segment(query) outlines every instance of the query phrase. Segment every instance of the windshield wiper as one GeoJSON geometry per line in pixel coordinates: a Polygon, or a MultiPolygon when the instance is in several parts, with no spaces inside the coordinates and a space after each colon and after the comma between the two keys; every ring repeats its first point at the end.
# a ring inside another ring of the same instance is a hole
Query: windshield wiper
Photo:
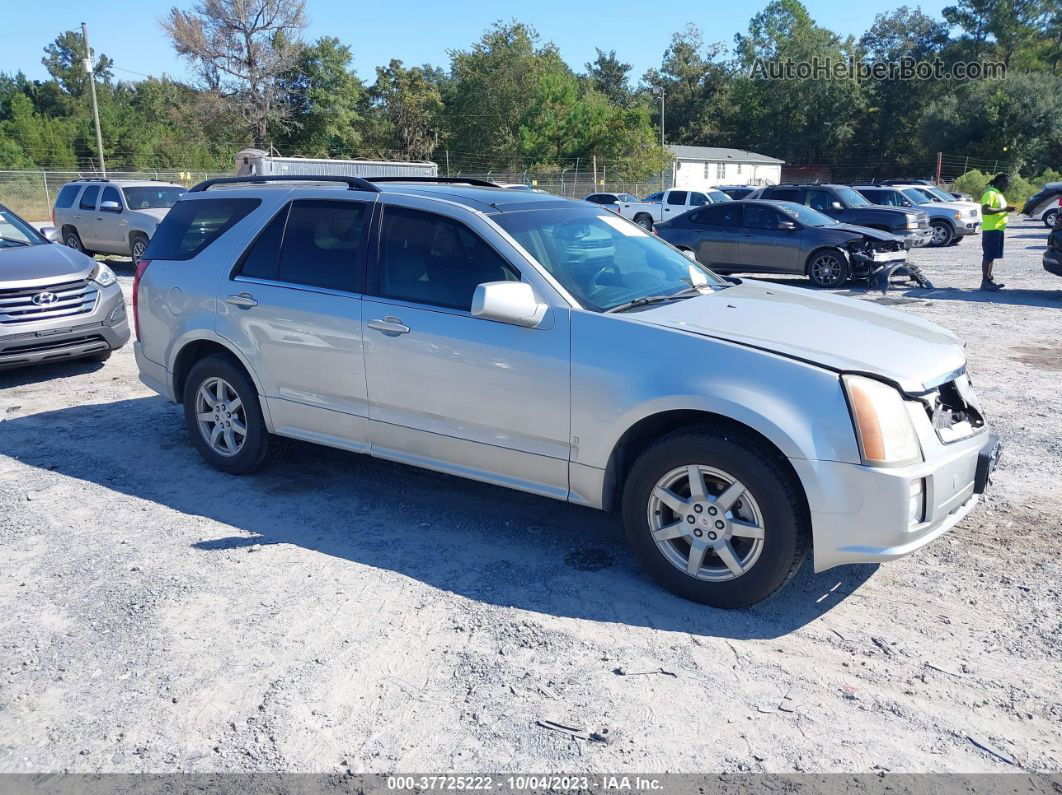
{"type": "Polygon", "coordinates": [[[630,309],[657,303],[667,302],[702,294],[702,288],[690,286],[671,294],[643,296],[621,304],[606,310],[605,313],[616,313],[626,311],[630,309]]]}
{"type": "Polygon", "coordinates": [[[17,239],[14,239],[0,236],[0,242],[7,243],[11,243],[22,246],[27,246],[31,245],[29,242],[17,239]]]}

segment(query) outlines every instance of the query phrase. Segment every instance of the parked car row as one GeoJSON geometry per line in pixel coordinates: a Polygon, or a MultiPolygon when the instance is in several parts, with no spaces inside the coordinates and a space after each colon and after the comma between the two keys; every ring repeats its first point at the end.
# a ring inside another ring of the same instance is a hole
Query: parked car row
{"type": "Polygon", "coordinates": [[[650,195],[641,201],[629,194],[599,193],[585,197],[585,201],[605,206],[624,217],[633,221],[647,230],[651,230],[654,224],[670,219],[697,207],[729,201],[731,197],[719,190],[711,189],[702,191],[681,189],[670,189],[650,195]]]}

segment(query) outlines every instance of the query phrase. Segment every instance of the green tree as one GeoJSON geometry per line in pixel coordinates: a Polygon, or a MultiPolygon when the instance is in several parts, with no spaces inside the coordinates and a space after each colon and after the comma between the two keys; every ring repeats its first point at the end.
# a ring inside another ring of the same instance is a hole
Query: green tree
{"type": "Polygon", "coordinates": [[[296,64],[278,78],[280,95],[290,109],[291,125],[273,132],[278,145],[285,153],[317,157],[354,157],[362,141],[360,108],[366,98],[363,86],[351,69],[353,58],[350,48],[335,37],[323,37],[301,50],[296,64]]]}
{"type": "Polygon", "coordinates": [[[594,61],[585,64],[586,74],[595,89],[611,102],[620,106],[625,106],[630,103],[632,96],[629,79],[629,74],[632,68],[630,64],[622,61],[617,57],[615,49],[607,52],[595,47],[596,57],[594,61]]]}
{"type": "MultiPolygon", "coordinates": [[[[41,61],[50,75],[66,93],[73,97],[82,97],[89,88],[88,77],[83,64],[86,54],[84,39],[80,31],[69,30],[61,33],[49,44],[45,47],[45,55],[41,61]]],[[[101,52],[94,60],[94,69],[97,81],[109,83],[113,76],[112,68],[113,60],[101,52]]]]}
{"type": "Polygon", "coordinates": [[[1016,60],[1015,56],[1030,55],[1036,50],[1047,24],[1050,0],[960,0],[956,5],[945,7],[942,12],[945,20],[964,31],[960,43],[965,45],[970,58],[988,55],[1001,58],[1008,66],[1016,60]]]}
{"type": "Polygon", "coordinates": [[[405,68],[400,60],[392,59],[387,67],[377,67],[377,79],[369,91],[371,99],[375,124],[374,139],[375,147],[380,154],[401,159],[425,160],[430,158],[436,145],[440,114],[443,108],[441,92],[435,75],[419,67],[405,68]]]}

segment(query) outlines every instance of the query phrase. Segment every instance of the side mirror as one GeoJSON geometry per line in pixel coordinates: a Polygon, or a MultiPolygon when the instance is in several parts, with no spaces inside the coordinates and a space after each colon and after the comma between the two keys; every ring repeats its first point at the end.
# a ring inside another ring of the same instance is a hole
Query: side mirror
{"type": "Polygon", "coordinates": [[[47,240],[52,243],[59,242],[60,238],[58,231],[55,226],[43,226],[39,228],[40,234],[47,240]]]}
{"type": "Polygon", "coordinates": [[[121,205],[115,201],[103,201],[100,206],[100,211],[105,212],[111,212],[120,213],[122,209],[121,205]]]}
{"type": "Polygon", "coordinates": [[[478,317],[528,328],[539,326],[548,308],[546,304],[538,302],[530,285],[524,282],[506,281],[480,283],[475,289],[471,306],[471,315],[478,317]]]}
{"type": "Polygon", "coordinates": [[[687,249],[681,249],[682,252],[687,258],[696,262],[697,261],[695,252],[691,250],[687,249]]]}
{"type": "Polygon", "coordinates": [[[779,222],[778,229],[788,231],[793,231],[798,228],[796,223],[792,221],[784,220],[779,222]]]}
{"type": "Polygon", "coordinates": [[[836,210],[843,210],[844,208],[843,204],[838,201],[833,201],[831,205],[831,209],[836,210]]]}

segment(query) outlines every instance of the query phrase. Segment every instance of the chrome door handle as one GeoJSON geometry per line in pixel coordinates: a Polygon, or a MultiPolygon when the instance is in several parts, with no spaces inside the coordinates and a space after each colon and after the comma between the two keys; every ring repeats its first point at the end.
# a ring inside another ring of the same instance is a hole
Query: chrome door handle
{"type": "Polygon", "coordinates": [[[229,296],[224,300],[229,304],[241,308],[251,308],[258,305],[257,299],[256,301],[251,294],[245,292],[238,294],[229,296]]]}
{"type": "Polygon", "coordinates": [[[410,333],[410,328],[402,323],[399,318],[392,316],[388,316],[382,319],[375,319],[368,322],[367,326],[372,329],[377,330],[389,335],[396,336],[402,334],[410,333]]]}

